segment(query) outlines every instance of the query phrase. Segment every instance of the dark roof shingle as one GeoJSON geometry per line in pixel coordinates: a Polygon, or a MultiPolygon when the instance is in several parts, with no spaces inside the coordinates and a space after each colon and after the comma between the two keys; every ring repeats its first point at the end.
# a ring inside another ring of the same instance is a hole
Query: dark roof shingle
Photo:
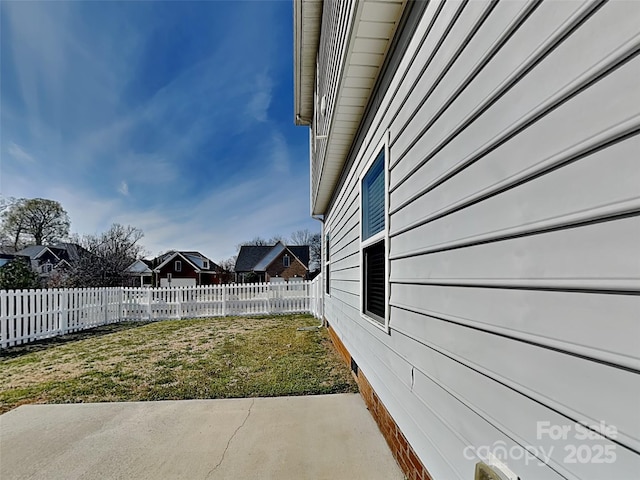
{"type": "Polygon", "coordinates": [[[241,247],[236,260],[235,269],[236,272],[247,272],[252,270],[256,264],[266,256],[273,247],[274,246],[262,246],[246,245],[241,247]]]}
{"type": "MultiPolygon", "coordinates": [[[[236,272],[247,272],[252,271],[255,267],[276,245],[265,246],[245,245],[241,247],[236,260],[235,269],[236,272]]],[[[309,245],[290,245],[292,246],[286,246],[308,269],[309,261],[309,245]]]]}

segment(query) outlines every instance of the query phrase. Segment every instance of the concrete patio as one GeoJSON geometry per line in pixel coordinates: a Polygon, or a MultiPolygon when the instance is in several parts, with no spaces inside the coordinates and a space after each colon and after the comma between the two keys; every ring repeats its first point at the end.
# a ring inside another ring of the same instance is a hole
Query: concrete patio
{"type": "Polygon", "coordinates": [[[370,479],[400,480],[404,478],[375,423],[358,393],[320,396],[238,399],[23,406],[0,416],[0,475],[2,479],[269,479],[370,479]]]}

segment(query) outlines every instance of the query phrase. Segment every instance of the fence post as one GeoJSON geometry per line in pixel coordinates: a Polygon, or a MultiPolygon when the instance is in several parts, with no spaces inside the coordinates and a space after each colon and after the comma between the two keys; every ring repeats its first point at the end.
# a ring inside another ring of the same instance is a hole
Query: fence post
{"type": "Polygon", "coordinates": [[[152,318],[152,310],[151,306],[152,302],[152,289],[150,288],[147,293],[147,314],[148,320],[151,320],[152,318]]]}
{"type": "Polygon", "coordinates": [[[9,345],[8,339],[9,333],[9,321],[6,309],[6,298],[8,293],[5,289],[0,292],[0,347],[8,347],[9,345]]]}
{"type": "Polygon", "coordinates": [[[227,295],[226,292],[227,288],[227,284],[223,284],[222,287],[222,315],[223,317],[226,316],[226,309],[227,311],[226,304],[226,299],[227,295]]]}
{"type": "Polygon", "coordinates": [[[118,322],[120,322],[124,321],[124,312],[123,303],[124,291],[124,287],[119,287],[118,304],[118,315],[117,313],[118,322]]]}
{"type": "Polygon", "coordinates": [[[104,323],[105,325],[109,323],[108,312],[108,294],[111,289],[101,289],[102,299],[102,307],[104,311],[104,323]]]}
{"type": "Polygon", "coordinates": [[[62,335],[64,335],[67,327],[68,321],[68,307],[67,290],[62,288],[59,292],[59,329],[62,335]]]}

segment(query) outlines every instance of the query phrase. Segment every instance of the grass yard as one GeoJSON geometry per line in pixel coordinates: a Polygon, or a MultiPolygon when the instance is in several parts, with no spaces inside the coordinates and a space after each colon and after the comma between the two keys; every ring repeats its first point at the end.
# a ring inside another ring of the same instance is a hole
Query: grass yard
{"type": "Polygon", "coordinates": [[[240,317],[115,324],[42,342],[11,348],[0,353],[0,414],[23,404],[199,399],[317,394],[356,392],[357,387],[349,371],[332,347],[326,330],[297,331],[298,327],[317,325],[317,320],[307,314],[270,317],[240,317]]]}

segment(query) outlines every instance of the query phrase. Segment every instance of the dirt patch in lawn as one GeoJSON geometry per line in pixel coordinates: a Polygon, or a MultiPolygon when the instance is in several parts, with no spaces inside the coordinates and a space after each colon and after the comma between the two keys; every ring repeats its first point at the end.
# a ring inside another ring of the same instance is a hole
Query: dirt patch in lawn
{"type": "Polygon", "coordinates": [[[0,414],[26,403],[60,403],[221,398],[317,394],[355,392],[357,388],[348,370],[332,347],[325,330],[297,331],[298,327],[315,325],[318,321],[307,315],[270,317],[240,317],[117,324],[34,344],[10,348],[0,353],[0,414]]]}

